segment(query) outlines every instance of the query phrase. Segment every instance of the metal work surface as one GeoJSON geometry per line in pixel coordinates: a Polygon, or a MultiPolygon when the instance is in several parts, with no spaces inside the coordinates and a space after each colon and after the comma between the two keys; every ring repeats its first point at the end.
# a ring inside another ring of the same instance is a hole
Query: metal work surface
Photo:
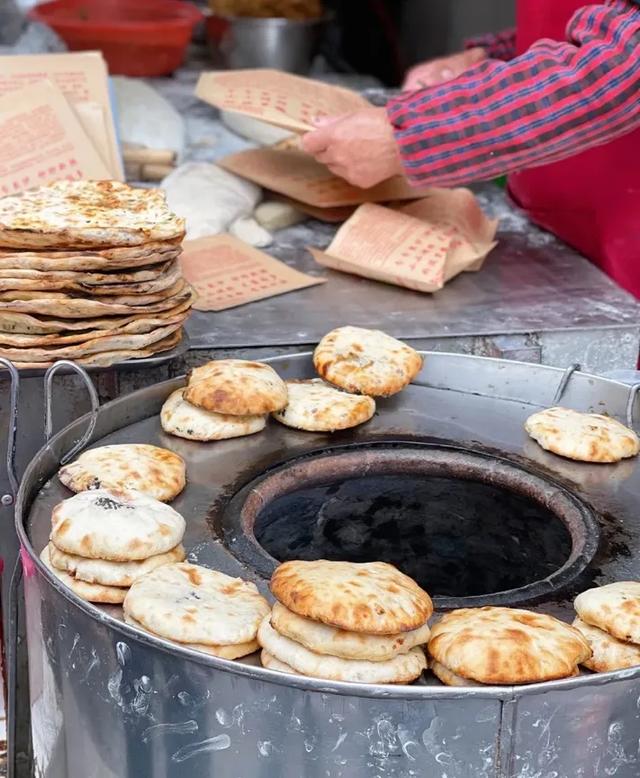
{"type": "MultiPolygon", "coordinates": [[[[265,357],[273,346],[305,347],[316,343],[329,329],[346,323],[382,329],[398,337],[415,340],[419,348],[510,358],[561,366],[577,361],[595,373],[620,367],[635,368],[640,342],[640,305],[589,262],[548,233],[537,228],[509,202],[504,192],[492,183],[475,188],[485,212],[500,219],[499,245],[490,255],[481,273],[464,273],[436,294],[424,294],[322,268],[305,249],[309,246],[326,248],[336,228],[314,220],[277,233],[267,252],[302,271],[328,278],[328,283],[234,309],[215,313],[195,312],[187,324],[194,350],[261,348],[265,357]]],[[[151,81],[175,106],[187,122],[186,159],[211,162],[252,145],[230,131],[221,123],[217,110],[193,96],[198,71],[184,69],[170,78],[151,81]]]]}
{"type": "MultiPolygon", "coordinates": [[[[226,662],[158,640],[122,623],[118,608],[96,608],[78,600],[44,569],[36,557],[48,539],[52,506],[69,494],[54,477],[60,458],[81,435],[88,421],[81,419],[59,435],[37,456],[26,472],[18,502],[18,529],[26,550],[25,578],[36,775],[51,778],[130,778],[146,775],[162,778],[226,776],[233,778],[281,777],[434,778],[566,776],[636,778],[640,771],[637,736],[640,719],[640,669],[521,687],[453,689],[428,680],[412,686],[393,687],[333,683],[282,675],[245,663],[226,662]]],[[[569,463],[542,451],[522,430],[523,420],[537,408],[553,404],[563,373],[551,368],[452,355],[431,354],[415,384],[397,397],[379,403],[379,413],[364,427],[331,436],[296,432],[272,422],[263,434],[222,443],[200,444],[168,436],[161,432],[157,412],[180,379],[151,387],[110,404],[100,412],[92,444],[153,442],[179,452],[187,461],[188,488],[172,503],[187,519],[186,545],[190,560],[256,581],[264,591],[266,583],[255,568],[242,563],[218,526],[233,498],[248,482],[272,472],[289,460],[307,461],[330,450],[352,454],[358,450],[427,447],[486,459],[491,479],[503,468],[533,475],[547,484],[546,506],[552,508],[564,493],[597,519],[600,535],[585,526],[597,542],[560,591],[540,592],[526,606],[570,620],[572,597],[590,585],[638,577],[640,545],[640,475],[635,459],[615,466],[569,463]]],[[[577,373],[570,378],[561,402],[569,407],[605,411],[624,419],[630,395],[628,386],[577,373]]],[[[314,372],[308,355],[275,359],[272,363],[284,377],[308,377],[314,372]]]]}

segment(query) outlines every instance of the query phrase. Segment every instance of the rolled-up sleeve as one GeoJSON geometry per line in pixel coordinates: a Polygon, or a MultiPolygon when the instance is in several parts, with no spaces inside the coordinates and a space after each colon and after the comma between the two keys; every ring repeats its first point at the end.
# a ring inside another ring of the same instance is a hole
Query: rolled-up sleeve
{"type": "Polygon", "coordinates": [[[521,169],[550,163],[607,142],[640,126],[640,7],[635,0],[610,0],[606,3],[584,7],[575,14],[567,28],[567,42],[541,40],[522,55],[508,62],[489,60],[448,84],[406,94],[390,102],[387,108],[407,176],[416,185],[458,185],[492,178],[521,169]]]}

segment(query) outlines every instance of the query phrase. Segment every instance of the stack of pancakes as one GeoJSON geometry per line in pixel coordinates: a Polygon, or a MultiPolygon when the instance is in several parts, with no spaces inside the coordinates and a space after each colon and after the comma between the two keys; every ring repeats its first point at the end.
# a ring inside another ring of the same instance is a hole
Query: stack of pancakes
{"type": "Polygon", "coordinates": [[[389,564],[378,562],[361,564],[320,560],[315,562],[295,561],[281,564],[271,578],[271,590],[278,602],[262,622],[258,631],[258,640],[263,649],[261,657],[263,665],[270,669],[329,680],[362,683],[404,684],[417,680],[427,665],[422,647],[429,639],[428,621],[433,611],[430,597],[416,583],[389,564]]]}
{"type": "Polygon", "coordinates": [[[592,656],[589,644],[578,630],[551,616],[520,609],[500,607],[483,607],[475,609],[459,609],[445,615],[433,628],[428,647],[432,672],[445,684],[452,686],[511,685],[541,682],[579,675],[579,665],[585,663],[592,656]]]}
{"type": "Polygon", "coordinates": [[[120,492],[115,490],[97,489],[79,493],[57,505],[52,513],[52,528],[49,545],[42,552],[41,559],[50,570],[80,598],[93,602],[118,604],[123,602],[129,586],[146,573],[164,565],[185,559],[185,551],[181,544],[185,529],[185,519],[169,506],[139,492],[120,492]]]}
{"type": "Polygon", "coordinates": [[[640,582],[628,581],[615,583],[588,590],[577,597],[574,604],[578,615],[573,625],[585,636],[593,651],[593,656],[582,664],[594,672],[607,672],[625,669],[640,665],[640,582]]]}
{"type": "Polygon", "coordinates": [[[10,359],[19,367],[45,367],[60,359],[71,359],[86,366],[107,366],[121,360],[145,357],[174,348],[182,338],[182,326],[189,313],[195,295],[183,278],[178,261],[185,223],[169,211],[161,190],[135,189],[119,182],[65,181],[0,199],[0,356],[10,359]]]}
{"type": "Polygon", "coordinates": [[[123,606],[125,621],[156,636],[188,648],[226,659],[236,659],[255,652],[258,648],[256,634],[260,622],[269,611],[269,606],[254,584],[194,564],[182,563],[162,567],[137,580],[130,589],[123,606]]]}
{"type": "Polygon", "coordinates": [[[161,411],[161,421],[163,429],[170,434],[187,439],[203,441],[223,440],[257,433],[265,428],[268,414],[282,409],[287,403],[287,387],[275,371],[266,364],[242,360],[217,360],[205,364],[192,371],[186,388],[177,390],[170,395],[161,411]]]}

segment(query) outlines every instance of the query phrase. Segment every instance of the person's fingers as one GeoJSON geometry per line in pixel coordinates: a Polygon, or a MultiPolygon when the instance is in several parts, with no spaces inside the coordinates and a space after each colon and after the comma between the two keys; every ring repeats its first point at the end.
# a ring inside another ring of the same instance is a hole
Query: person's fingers
{"type": "Polygon", "coordinates": [[[337,164],[332,151],[329,149],[325,151],[314,155],[317,161],[328,166],[333,164],[337,164]]]}
{"type": "Polygon", "coordinates": [[[343,179],[348,180],[348,174],[347,169],[343,166],[337,164],[333,164],[327,166],[330,172],[334,175],[338,177],[343,179]]]}
{"type": "Polygon", "coordinates": [[[480,47],[476,47],[468,50],[465,54],[466,61],[468,66],[472,66],[486,60],[488,56],[487,52],[484,48],[480,47]]]}
{"type": "Polygon", "coordinates": [[[314,155],[323,152],[329,147],[331,135],[330,128],[326,127],[315,130],[305,134],[301,140],[301,144],[304,151],[314,155]]]}
{"type": "Polygon", "coordinates": [[[403,90],[409,91],[422,89],[433,85],[434,75],[434,68],[431,66],[419,68],[409,72],[403,84],[403,90]]]}
{"type": "Polygon", "coordinates": [[[318,116],[314,118],[313,123],[316,128],[321,128],[328,127],[334,124],[342,118],[341,116],[318,116]]]}

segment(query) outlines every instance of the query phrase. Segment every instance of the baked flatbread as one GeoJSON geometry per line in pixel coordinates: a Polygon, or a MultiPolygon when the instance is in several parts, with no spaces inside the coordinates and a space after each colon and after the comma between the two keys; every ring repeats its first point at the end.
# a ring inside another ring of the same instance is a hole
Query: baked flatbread
{"type": "Polygon", "coordinates": [[[348,562],[320,560],[316,561],[290,561],[279,566],[273,574],[270,586],[274,597],[289,610],[300,616],[348,631],[380,635],[394,635],[423,627],[434,611],[430,597],[410,578],[389,564],[380,562],[358,564],[348,562]]]}
{"type": "Polygon", "coordinates": [[[307,431],[330,432],[351,428],[361,424],[372,418],[376,408],[375,401],[369,397],[350,394],[339,390],[319,379],[302,381],[287,381],[288,403],[285,408],[273,414],[274,418],[286,426],[307,431]]]}
{"type": "Polygon", "coordinates": [[[280,661],[263,649],[260,657],[262,666],[267,669],[291,674],[298,675],[295,670],[283,662],[280,661]]]}
{"type": "MultiPolygon", "coordinates": [[[[443,665],[436,661],[431,661],[429,665],[435,676],[444,684],[448,686],[461,687],[482,687],[483,684],[472,681],[456,674],[443,665]]],[[[577,667],[568,677],[574,677],[580,675],[580,671],[577,667]]]]}
{"type": "Polygon", "coordinates": [[[614,583],[590,589],[578,595],[574,603],[575,609],[581,620],[606,632],[619,640],[640,645],[640,582],[630,581],[614,583]]]}
{"type": "Polygon", "coordinates": [[[460,609],[447,614],[433,627],[428,647],[431,657],[454,674],[484,684],[525,684],[568,677],[575,673],[577,666],[588,660],[591,655],[589,644],[580,632],[567,624],[550,616],[513,608],[484,607],[475,609],[460,609]]]}
{"type": "Polygon", "coordinates": [[[163,565],[183,561],[187,555],[181,543],[166,553],[159,554],[140,561],[118,562],[107,561],[102,559],[92,559],[66,553],[57,548],[54,544],[49,543],[49,555],[51,563],[55,568],[67,573],[77,580],[92,583],[108,586],[129,587],[133,582],[147,573],[163,565]]]}
{"type": "Polygon", "coordinates": [[[271,367],[263,363],[234,359],[211,361],[191,371],[187,388],[183,398],[193,405],[216,413],[240,416],[268,414],[283,408],[287,402],[287,389],[285,383],[271,367]]]}
{"type": "Polygon", "coordinates": [[[640,666],[640,645],[624,642],[613,637],[606,632],[585,622],[576,617],[572,625],[581,632],[590,644],[593,654],[591,658],[582,664],[587,668],[595,672],[608,672],[640,666]]]}
{"type": "Polygon", "coordinates": [[[156,241],[137,246],[73,250],[69,251],[59,250],[43,250],[31,251],[27,249],[12,249],[0,248],[0,268],[29,268],[46,271],[51,268],[58,270],[112,270],[122,268],[135,268],[175,259],[182,251],[180,238],[168,241],[156,241]]]}
{"type": "Polygon", "coordinates": [[[580,413],[569,409],[556,407],[534,414],[527,419],[525,428],[529,435],[543,448],[556,454],[573,460],[597,463],[612,463],[637,455],[640,450],[640,440],[635,433],[616,420],[599,414],[580,413]]]}
{"type": "MultiPolygon", "coordinates": [[[[232,660],[240,658],[249,655],[258,651],[260,647],[256,639],[245,643],[241,643],[230,645],[212,645],[173,642],[182,647],[206,653],[223,659],[232,660]]],[[[163,637],[151,632],[130,616],[125,613],[124,616],[125,622],[133,626],[157,637],[163,637]]]]}
{"type": "Polygon", "coordinates": [[[92,603],[117,604],[123,603],[128,589],[96,584],[92,584],[77,580],[68,574],[54,567],[51,563],[49,555],[49,550],[50,546],[46,546],[40,555],[40,558],[47,568],[75,594],[82,599],[92,603]]]}
{"type": "Polygon", "coordinates": [[[186,389],[179,389],[172,393],[163,405],[160,416],[163,430],[169,434],[186,439],[202,441],[215,441],[235,438],[254,434],[263,430],[266,425],[266,416],[230,416],[207,411],[192,405],[182,398],[186,389]]]}
{"type": "Polygon", "coordinates": [[[138,312],[123,316],[111,316],[103,318],[92,318],[87,320],[44,318],[27,314],[4,311],[0,311],[0,330],[6,333],[37,335],[67,333],[71,331],[102,330],[116,330],[132,322],[152,318],[161,320],[159,326],[163,324],[163,319],[170,319],[175,316],[190,310],[195,294],[192,292],[177,305],[167,310],[154,314],[148,312],[144,309],[138,312]]]}
{"type": "MultiPolygon", "coordinates": [[[[172,335],[159,341],[144,349],[108,351],[87,357],[79,357],[74,359],[74,363],[87,367],[103,368],[127,360],[134,360],[163,354],[178,344],[182,338],[183,331],[179,330],[172,335]]],[[[41,369],[51,366],[55,362],[22,362],[18,360],[11,360],[17,369],[41,369]]]]}
{"type": "MultiPolygon", "coordinates": [[[[60,347],[89,341],[99,338],[143,334],[156,330],[161,327],[169,327],[173,325],[181,325],[190,315],[186,312],[176,316],[163,319],[153,317],[136,319],[121,327],[115,327],[111,329],[77,330],[64,335],[58,333],[45,335],[15,334],[0,331],[0,348],[6,346],[13,347],[30,348],[47,346],[52,347],[60,347]]],[[[109,350],[114,350],[112,346],[109,350]]]]}
{"type": "Polygon", "coordinates": [[[180,514],[165,504],[138,492],[122,492],[104,489],[99,489],[80,493],[57,504],[52,513],[52,528],[50,539],[60,551],[86,558],[116,562],[129,562],[167,553],[181,543],[185,530],[185,520],[180,514]]]}
{"type": "Polygon", "coordinates": [[[388,661],[374,662],[343,659],[314,653],[303,646],[277,633],[270,625],[270,617],[266,616],[260,625],[258,632],[258,641],[267,652],[302,675],[328,680],[361,683],[404,684],[410,683],[420,676],[427,665],[425,654],[420,648],[415,648],[388,661]]]}
{"type": "Polygon", "coordinates": [[[0,282],[6,284],[9,279],[29,280],[42,283],[36,288],[48,290],[50,282],[68,281],[85,285],[90,287],[103,285],[136,283],[155,280],[177,264],[176,260],[144,267],[140,269],[123,270],[112,272],[89,272],[76,267],[75,269],[61,269],[53,268],[49,269],[15,268],[3,267],[0,263],[0,282]]]}
{"type": "Polygon", "coordinates": [[[158,189],[137,189],[116,181],[58,181],[50,185],[0,199],[0,245],[7,247],[33,249],[65,249],[87,247],[92,248],[140,245],[154,241],[177,240],[184,236],[185,223],[168,209],[163,191],[158,189]]]}
{"type": "Polygon", "coordinates": [[[372,635],[347,631],[328,626],[322,623],[301,617],[285,608],[281,603],[277,602],[273,607],[270,624],[280,634],[302,645],[315,653],[354,660],[387,661],[398,655],[418,646],[427,644],[430,634],[430,630],[427,624],[415,630],[394,635],[372,635]]]}
{"type": "Polygon", "coordinates": [[[129,334],[107,335],[87,340],[80,343],[40,348],[30,347],[15,348],[0,346],[0,356],[10,360],[17,360],[37,362],[48,362],[63,359],[70,359],[124,348],[134,350],[138,348],[145,348],[169,336],[181,328],[182,322],[154,329],[149,332],[140,334],[129,334]]]}
{"type": "MultiPolygon", "coordinates": [[[[111,281],[102,275],[103,280],[98,283],[87,282],[81,278],[65,278],[57,277],[51,273],[41,273],[38,278],[9,277],[3,276],[0,270],[0,293],[16,291],[58,291],[90,296],[114,296],[138,294],[143,295],[153,294],[173,286],[181,277],[181,271],[176,261],[154,278],[127,282],[111,281]]],[[[20,271],[24,273],[33,273],[36,271],[20,271]]],[[[75,276],[89,275],[78,273],[75,276]]]]}
{"type": "Polygon", "coordinates": [[[476,682],[457,675],[440,663],[434,660],[429,662],[429,667],[435,676],[444,684],[448,686],[461,687],[480,687],[483,685],[476,682]]]}
{"type": "Polygon", "coordinates": [[[407,386],[421,370],[423,363],[422,357],[412,348],[381,331],[345,326],[332,331],[321,340],[314,353],[313,360],[318,373],[329,382],[349,392],[377,397],[388,397],[399,392],[407,386]]]}
{"type": "Polygon", "coordinates": [[[6,311],[74,319],[85,319],[115,315],[150,314],[169,310],[189,299],[193,299],[193,289],[183,281],[179,281],[168,296],[162,297],[163,293],[159,293],[157,302],[147,302],[138,297],[135,304],[121,303],[121,299],[131,299],[124,297],[107,302],[71,296],[60,293],[22,293],[29,299],[7,300],[0,301],[0,314],[6,311]],[[34,299],[30,294],[40,295],[34,299]]]}
{"type": "Polygon", "coordinates": [[[134,619],[146,629],[162,637],[182,643],[209,645],[233,645],[255,641],[258,626],[270,609],[266,600],[262,597],[253,583],[196,565],[185,563],[180,563],[159,568],[135,582],[130,589],[124,604],[124,611],[127,616],[134,619]]]}
{"type": "Polygon", "coordinates": [[[175,498],[184,488],[186,481],[185,462],[179,455],[165,449],[146,444],[122,444],[99,447],[85,451],[73,462],[62,467],[58,474],[61,482],[75,493],[90,489],[115,489],[121,491],[133,490],[166,502],[175,498]]]}

